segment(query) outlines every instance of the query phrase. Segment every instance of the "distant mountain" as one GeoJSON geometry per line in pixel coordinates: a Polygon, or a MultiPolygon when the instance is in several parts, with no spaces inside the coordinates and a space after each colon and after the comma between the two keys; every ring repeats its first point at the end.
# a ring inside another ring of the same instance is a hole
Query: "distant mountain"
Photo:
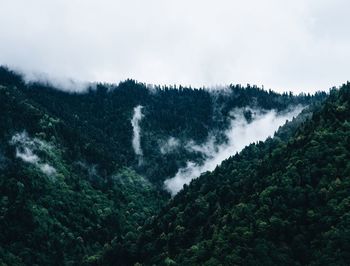
{"type": "MultiPolygon", "coordinates": [[[[171,201],[169,193],[164,189],[164,181],[186,174],[187,179],[181,180],[174,191],[170,185],[166,188],[174,193],[199,172],[210,169],[207,164],[221,163],[222,150],[229,156],[252,139],[262,138],[286,118],[290,118],[304,107],[308,106],[298,117],[279,130],[279,137],[266,141],[274,144],[277,138],[282,143],[316,110],[326,97],[326,93],[307,95],[280,94],[250,86],[244,87],[233,85],[219,91],[178,87],[150,87],[132,80],[128,80],[117,85],[109,84],[93,84],[83,93],[68,93],[43,83],[25,83],[20,75],[4,67],[0,68],[0,263],[10,265],[59,265],[94,264],[102,262],[128,264],[136,262],[163,263],[165,259],[169,262],[187,262],[178,251],[163,256],[165,246],[160,248],[146,237],[151,227],[155,229],[149,234],[158,239],[158,225],[154,221],[162,221],[171,206],[175,206],[184,195],[191,194],[183,203],[191,206],[195,196],[188,187],[171,201]],[[250,138],[242,139],[236,136],[249,134],[252,127],[255,133],[250,138]],[[145,254],[141,250],[144,244],[155,249],[145,254]],[[236,127],[244,131],[231,135],[236,127]],[[194,166],[195,171],[189,172],[189,165],[194,166]],[[263,126],[267,120],[271,124],[263,126]]],[[[225,169],[227,161],[220,169],[205,175],[191,184],[190,188],[225,169]]],[[[272,144],[258,144],[263,147],[257,153],[263,156],[275,148],[272,144]]],[[[179,248],[184,250],[197,241],[185,234],[188,243],[180,243],[179,248]]],[[[225,182],[230,185],[226,175],[214,182],[225,182]]],[[[245,160],[248,165],[257,160],[254,156],[245,160]]],[[[188,228],[173,218],[187,232],[188,228]]],[[[205,228],[199,221],[198,230],[205,228]]],[[[199,233],[198,240],[205,239],[199,233]]],[[[216,184],[207,183],[215,189],[216,184]]],[[[191,229],[196,236],[199,231],[191,229]]],[[[192,212],[196,218],[196,210],[192,212]]]]}
{"type": "Polygon", "coordinates": [[[297,126],[287,125],[273,138],[251,145],[225,161],[212,172],[204,174],[178,193],[155,218],[151,219],[142,229],[137,239],[127,240],[122,244],[116,243],[105,252],[104,264],[132,265],[137,262],[143,265],[349,265],[350,261],[350,90],[350,83],[346,83],[338,90],[332,90],[329,97],[323,105],[315,110],[312,117],[297,126]]]}

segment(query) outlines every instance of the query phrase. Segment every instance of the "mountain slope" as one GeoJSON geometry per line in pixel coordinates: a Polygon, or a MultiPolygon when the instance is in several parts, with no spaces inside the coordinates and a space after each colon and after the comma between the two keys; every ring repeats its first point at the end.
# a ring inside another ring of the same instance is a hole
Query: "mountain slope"
{"type": "Polygon", "coordinates": [[[148,87],[143,84],[128,80],[117,85],[105,84],[96,84],[92,86],[84,93],[79,94],[62,92],[50,86],[38,83],[24,84],[21,77],[1,67],[0,72],[0,84],[17,87],[23,95],[49,114],[60,119],[76,132],[80,141],[86,142],[83,153],[89,163],[99,165],[106,173],[102,174],[106,177],[115,170],[127,166],[133,168],[161,188],[165,179],[173,177],[180,168],[186,166],[187,161],[192,160],[197,163],[201,163],[204,158],[203,154],[189,150],[186,146],[190,140],[199,145],[205,143],[210,136],[215,136],[215,141],[218,145],[223,143],[227,140],[223,132],[228,129],[233,118],[232,111],[241,107],[248,122],[251,117],[250,108],[267,111],[274,110],[278,113],[282,113],[299,105],[305,106],[322,100],[326,97],[326,93],[319,93],[314,96],[306,95],[277,94],[271,91],[267,92],[256,87],[231,86],[221,91],[214,91],[177,87],[148,87]],[[134,107],[142,106],[143,118],[140,122],[141,145],[143,152],[143,164],[139,166],[139,156],[134,152],[131,142],[133,131],[131,123],[134,107]],[[162,152],[162,149],[172,138],[180,144],[168,152],[162,152]],[[99,156],[93,156],[89,155],[91,149],[99,156]]]}
{"type": "MultiPolygon", "coordinates": [[[[267,92],[254,87],[231,86],[224,91],[216,92],[200,89],[164,87],[147,88],[144,84],[129,80],[118,85],[96,84],[82,94],[62,92],[47,84],[36,83],[26,84],[20,75],[0,67],[0,231],[0,262],[9,265],[75,265],[80,263],[93,264],[99,261],[103,250],[110,250],[109,245],[120,247],[119,259],[132,261],[137,249],[136,241],[143,225],[148,224],[171,197],[163,188],[164,180],[171,177],[189,161],[200,163],[206,160],[206,153],[188,148],[188,143],[195,143],[196,148],[206,144],[208,137],[214,136],[214,145],[227,144],[226,131],[232,122],[237,120],[237,108],[242,114],[245,125],[255,122],[254,108],[263,114],[271,112],[281,115],[297,105],[311,105],[323,100],[327,94],[321,93],[314,96],[306,95],[277,94],[271,91],[267,92]],[[136,127],[132,122],[135,117],[135,107],[142,112],[137,120],[142,153],[137,154],[133,145],[136,127]],[[171,139],[180,144],[174,149],[171,139]]],[[[302,119],[294,122],[297,127],[302,119]]]]}
{"type": "MultiPolygon", "coordinates": [[[[137,227],[142,225],[145,219],[155,214],[166,198],[162,195],[143,177],[128,169],[123,169],[113,172],[108,180],[102,179],[95,165],[89,164],[82,155],[86,155],[84,139],[63,121],[50,115],[34,102],[28,99],[19,89],[0,86],[0,102],[1,106],[0,123],[0,258],[0,264],[15,265],[77,265],[87,254],[94,254],[101,250],[104,244],[117,236],[136,231],[137,227]]],[[[99,156],[98,151],[90,149],[89,156],[99,156]]]]}
{"type": "Polygon", "coordinates": [[[205,174],[195,180],[171,200],[161,213],[144,227],[135,247],[132,243],[125,243],[126,260],[120,259],[120,249],[110,248],[103,259],[105,264],[117,262],[128,264],[140,262],[144,265],[349,265],[350,261],[350,133],[350,84],[348,83],[338,91],[333,90],[324,105],[287,140],[277,137],[249,146],[240,153],[227,160],[213,172],[205,174]]]}

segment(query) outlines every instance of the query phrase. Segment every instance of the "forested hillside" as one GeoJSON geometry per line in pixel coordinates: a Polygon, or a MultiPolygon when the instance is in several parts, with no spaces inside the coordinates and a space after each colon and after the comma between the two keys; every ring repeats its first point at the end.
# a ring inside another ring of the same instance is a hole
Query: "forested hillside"
{"type": "Polygon", "coordinates": [[[252,145],[223,162],[221,166],[193,181],[175,196],[159,214],[144,226],[137,240],[130,242],[125,241],[123,246],[118,243],[107,249],[104,259],[105,264],[127,264],[140,263],[144,265],[349,265],[350,259],[350,82],[338,89],[334,89],[325,103],[315,111],[311,118],[298,126],[285,127],[273,138],[252,145]]]}
{"type": "MultiPolygon", "coordinates": [[[[165,87],[149,86],[130,80],[117,84],[93,84],[83,93],[68,93],[43,83],[25,83],[20,75],[1,66],[0,74],[0,264],[11,265],[67,265],[107,263],[114,265],[137,263],[199,263],[217,259],[217,254],[188,255],[192,247],[203,252],[204,241],[214,241],[213,237],[231,250],[230,242],[220,238],[220,233],[226,237],[230,235],[222,231],[225,216],[237,202],[244,204],[252,189],[246,183],[256,188],[254,174],[262,162],[269,172],[275,171],[275,165],[267,162],[265,156],[271,156],[281,165],[279,172],[283,173],[283,162],[269,154],[279,145],[282,153],[287,138],[304,122],[326,97],[326,93],[318,93],[314,96],[306,95],[279,94],[250,86],[244,87],[233,85],[219,91],[178,87],[165,87]],[[194,182],[171,201],[169,193],[164,190],[164,181],[172,177],[190,161],[200,165],[208,159],[208,153],[203,151],[209,140],[215,147],[229,143],[227,132],[241,116],[244,128],[267,114],[281,118],[296,106],[308,107],[299,117],[280,129],[278,138],[248,148],[242,153],[225,162],[222,167],[194,182]],[[239,166],[230,166],[232,161],[242,162],[239,166]]],[[[328,121],[322,112],[319,116],[324,123],[328,121]]],[[[347,105],[339,105],[339,109],[347,111],[347,105]]],[[[226,230],[236,230],[230,225],[226,230]]]]}
{"type": "MultiPolygon", "coordinates": [[[[184,167],[189,159],[201,162],[202,155],[186,148],[186,143],[191,140],[198,144],[204,143],[209,135],[214,135],[218,144],[226,141],[225,137],[222,132],[229,127],[232,119],[232,111],[236,108],[252,108],[265,111],[274,110],[281,113],[297,106],[306,106],[325,99],[326,93],[318,93],[314,96],[306,95],[278,94],[272,91],[265,91],[256,87],[249,86],[245,88],[238,85],[233,85],[221,91],[213,91],[180,87],[150,87],[132,80],[128,80],[117,85],[109,84],[92,84],[86,93],[68,93],[60,91],[50,86],[39,83],[24,84],[21,76],[4,68],[0,68],[0,84],[7,85],[9,89],[15,86],[25,99],[33,102],[44,112],[60,120],[72,131],[76,133],[76,137],[69,136],[71,143],[68,151],[72,153],[80,149],[83,157],[88,163],[97,165],[101,168],[102,176],[106,177],[115,170],[127,166],[136,168],[154,184],[162,186],[164,180],[174,175],[180,167],[184,167]],[[133,132],[131,121],[133,110],[138,105],[143,107],[143,118],[140,122],[141,133],[141,145],[143,152],[143,164],[138,166],[138,156],[130,145],[133,132]],[[180,144],[170,152],[161,152],[172,137],[180,144]],[[84,145],[79,144],[84,141],[84,145]]],[[[243,112],[248,122],[252,115],[250,109],[243,112]]]]}
{"type": "Polygon", "coordinates": [[[117,169],[106,178],[102,178],[101,169],[88,162],[88,157],[100,157],[96,149],[85,150],[85,139],[63,121],[50,115],[26,97],[19,89],[0,86],[1,111],[0,120],[0,189],[1,193],[0,210],[0,262],[9,265],[50,265],[77,264],[87,254],[93,254],[99,251],[105,243],[111,240],[116,236],[136,231],[137,227],[142,225],[145,219],[155,214],[166,199],[165,193],[155,190],[148,180],[131,170],[121,168],[117,169]]]}

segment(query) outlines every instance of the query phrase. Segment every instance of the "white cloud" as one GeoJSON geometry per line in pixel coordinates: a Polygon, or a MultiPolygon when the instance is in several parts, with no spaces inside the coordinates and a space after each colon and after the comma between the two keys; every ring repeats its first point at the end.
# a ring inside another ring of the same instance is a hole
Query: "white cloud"
{"type": "Polygon", "coordinates": [[[36,151],[48,151],[53,148],[47,143],[37,138],[30,138],[25,130],[24,132],[14,134],[10,140],[10,144],[16,146],[16,157],[19,158],[25,162],[33,165],[41,170],[45,174],[53,180],[56,180],[53,178],[57,171],[55,168],[47,163],[42,162],[38,155],[35,154],[36,151]]]}
{"type": "MultiPolygon", "coordinates": [[[[249,0],[245,1],[225,0],[171,0],[167,1],[159,0],[100,0],[54,0],[50,1],[0,0],[0,62],[24,70],[28,78],[35,78],[36,73],[46,73],[52,79],[66,77],[84,81],[107,81],[116,82],[128,78],[134,78],[147,83],[170,84],[174,83],[197,86],[235,83],[264,85],[277,90],[307,90],[324,89],[341,83],[349,79],[350,57],[350,38],[348,33],[350,1],[341,0],[249,0]]],[[[66,86],[66,82],[58,84],[66,86]]]]}
{"type": "Polygon", "coordinates": [[[169,137],[167,140],[160,143],[160,152],[163,154],[167,154],[173,152],[178,148],[179,148],[180,144],[181,144],[179,139],[173,137],[169,137]]]}
{"type": "Polygon", "coordinates": [[[39,162],[39,157],[33,153],[33,152],[30,148],[26,147],[19,147],[21,148],[16,148],[16,156],[24,161],[29,163],[36,164],[39,162]]]}
{"type": "Polygon", "coordinates": [[[51,176],[55,174],[56,174],[56,169],[50,165],[46,163],[42,164],[40,166],[41,171],[45,174],[49,176],[51,176]]]}
{"type": "Polygon", "coordinates": [[[282,114],[278,114],[275,110],[263,112],[256,110],[251,110],[253,114],[253,119],[251,123],[248,123],[244,117],[243,113],[243,109],[236,109],[232,111],[232,115],[236,118],[232,119],[230,128],[225,132],[228,142],[222,145],[215,145],[215,137],[209,137],[207,142],[201,145],[196,145],[192,142],[188,143],[187,148],[194,151],[202,153],[206,158],[203,164],[195,163],[191,161],[187,162],[187,166],[180,169],[174,177],[165,181],[164,184],[166,189],[174,196],[179,190],[181,190],[184,184],[188,184],[193,179],[199,177],[201,173],[214,170],[217,165],[221,164],[222,161],[240,151],[246,146],[254,142],[265,140],[268,137],[273,135],[276,130],[288,120],[290,120],[301,112],[302,107],[298,106],[286,113],[282,114]]]}
{"type": "Polygon", "coordinates": [[[142,110],[143,106],[139,105],[134,108],[133,116],[131,120],[131,124],[133,129],[132,144],[135,153],[139,158],[138,157],[140,165],[142,163],[142,159],[143,153],[141,146],[141,130],[140,123],[143,117],[142,110]]]}

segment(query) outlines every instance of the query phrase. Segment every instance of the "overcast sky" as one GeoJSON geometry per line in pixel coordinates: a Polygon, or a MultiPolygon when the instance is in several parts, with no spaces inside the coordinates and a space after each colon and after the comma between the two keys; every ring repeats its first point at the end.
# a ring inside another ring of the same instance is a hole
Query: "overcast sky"
{"type": "Polygon", "coordinates": [[[155,0],[0,0],[0,63],[23,70],[30,79],[44,72],[53,79],[71,78],[83,81],[97,81],[118,82],[127,78],[133,78],[146,83],[161,84],[178,84],[198,86],[210,86],[234,83],[263,85],[268,88],[280,91],[291,90],[295,92],[320,90],[339,85],[350,79],[350,0],[344,0],[155,0]]]}

